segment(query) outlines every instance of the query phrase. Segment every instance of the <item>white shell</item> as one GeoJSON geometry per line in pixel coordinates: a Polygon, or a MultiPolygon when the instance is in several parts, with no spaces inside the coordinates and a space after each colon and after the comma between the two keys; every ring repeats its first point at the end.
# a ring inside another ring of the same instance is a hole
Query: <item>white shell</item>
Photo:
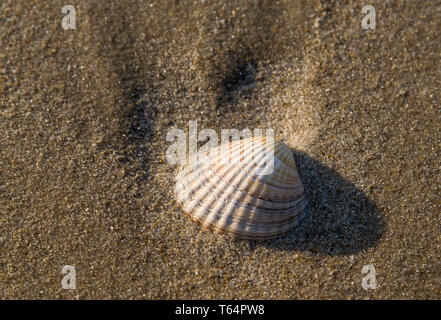
{"type": "Polygon", "coordinates": [[[307,202],[305,198],[303,185],[298,174],[292,152],[286,144],[280,141],[274,142],[261,137],[238,140],[207,150],[194,154],[178,171],[175,190],[177,201],[191,218],[201,224],[206,228],[218,232],[225,233],[237,238],[250,239],[266,239],[276,237],[294,228],[304,216],[304,210],[307,202]],[[270,174],[262,175],[264,165],[270,163],[269,159],[273,159],[273,169],[270,174]],[[204,155],[206,159],[200,160],[204,155]]]}

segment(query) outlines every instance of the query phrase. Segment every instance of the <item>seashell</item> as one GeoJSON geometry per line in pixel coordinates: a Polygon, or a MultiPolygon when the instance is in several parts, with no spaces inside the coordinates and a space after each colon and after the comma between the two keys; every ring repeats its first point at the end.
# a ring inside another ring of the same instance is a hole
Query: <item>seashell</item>
{"type": "Polygon", "coordinates": [[[291,230],[304,218],[304,212],[307,202],[305,198],[304,189],[298,173],[292,152],[288,146],[283,142],[263,137],[254,137],[227,143],[207,150],[201,151],[191,156],[188,161],[179,168],[176,178],[175,195],[184,212],[205,228],[241,239],[265,239],[274,238],[291,230]],[[264,168],[270,168],[265,173],[264,168]]]}

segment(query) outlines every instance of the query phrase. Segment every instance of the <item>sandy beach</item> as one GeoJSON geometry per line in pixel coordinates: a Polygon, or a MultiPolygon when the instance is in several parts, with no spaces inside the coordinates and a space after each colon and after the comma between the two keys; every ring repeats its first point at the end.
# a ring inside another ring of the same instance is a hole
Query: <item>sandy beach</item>
{"type": "Polygon", "coordinates": [[[441,86],[441,1],[369,1],[376,11],[376,29],[362,29],[363,1],[256,0],[252,1],[134,1],[66,1],[2,0],[0,12],[0,299],[441,299],[441,206],[440,202],[441,86]],[[222,129],[273,128],[276,138],[285,141],[293,150],[309,204],[305,220],[285,236],[268,241],[243,241],[206,231],[186,216],[175,201],[174,182],[177,165],[166,162],[167,132],[175,127],[188,131],[189,121],[197,121],[198,128],[222,129]],[[76,272],[76,290],[66,290],[61,286],[64,265],[74,265],[76,272]],[[62,9],[67,3],[75,7],[76,28],[64,30],[62,9]],[[362,267],[375,266],[376,289],[364,289],[362,267]]]}

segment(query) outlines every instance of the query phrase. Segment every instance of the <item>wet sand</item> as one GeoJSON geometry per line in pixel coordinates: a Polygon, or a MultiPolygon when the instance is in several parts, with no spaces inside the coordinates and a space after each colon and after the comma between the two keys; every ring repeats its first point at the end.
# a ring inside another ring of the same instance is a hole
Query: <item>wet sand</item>
{"type": "Polygon", "coordinates": [[[208,1],[76,1],[76,30],[62,29],[64,1],[10,1],[0,3],[0,297],[4,299],[167,299],[256,298],[275,299],[441,299],[441,228],[440,183],[441,1],[372,1],[377,13],[375,31],[361,28],[362,4],[354,1],[208,1]],[[263,242],[237,241],[201,229],[182,212],[174,200],[173,183],[176,165],[166,163],[167,131],[173,128],[188,129],[188,121],[198,120],[199,129],[250,128],[274,128],[276,137],[285,141],[293,149],[309,202],[307,219],[285,237],[263,242]],[[64,290],[61,285],[63,265],[75,265],[77,290],[64,290]],[[361,286],[363,266],[371,264],[376,268],[377,289],[366,290],[361,286]]]}

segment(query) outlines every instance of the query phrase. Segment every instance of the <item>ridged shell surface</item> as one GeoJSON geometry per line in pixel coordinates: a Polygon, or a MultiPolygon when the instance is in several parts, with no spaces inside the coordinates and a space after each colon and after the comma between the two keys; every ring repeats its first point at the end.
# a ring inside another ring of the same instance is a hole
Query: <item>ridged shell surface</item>
{"type": "Polygon", "coordinates": [[[303,185],[297,171],[292,152],[286,144],[280,141],[275,142],[271,139],[260,137],[238,140],[196,153],[189,158],[187,162],[180,167],[176,179],[175,193],[178,202],[187,214],[206,228],[218,232],[225,233],[237,238],[250,239],[267,239],[276,237],[294,228],[304,216],[304,211],[306,204],[303,185]]]}

